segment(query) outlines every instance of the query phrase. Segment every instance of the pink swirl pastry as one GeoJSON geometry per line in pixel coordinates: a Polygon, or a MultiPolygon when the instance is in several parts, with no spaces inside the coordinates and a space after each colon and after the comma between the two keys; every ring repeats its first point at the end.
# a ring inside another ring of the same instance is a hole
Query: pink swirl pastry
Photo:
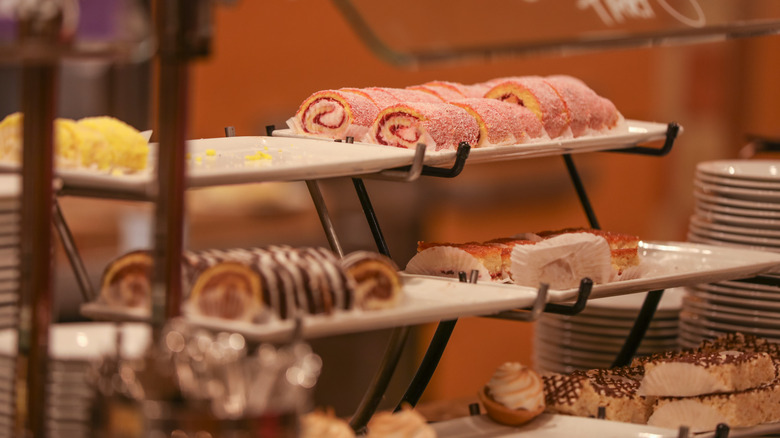
{"type": "Polygon", "coordinates": [[[491,87],[485,84],[465,84],[448,81],[431,81],[426,83],[409,87],[407,88],[427,92],[433,94],[447,102],[467,98],[482,98],[491,87]]]}
{"type": "Polygon", "coordinates": [[[371,127],[367,141],[378,144],[406,148],[414,148],[419,142],[428,145],[429,150],[437,150],[456,149],[460,142],[467,142],[471,145],[475,145],[479,139],[479,127],[476,120],[463,108],[445,103],[412,102],[408,103],[393,105],[382,110],[377,117],[371,127]]]}
{"type": "Polygon", "coordinates": [[[405,408],[395,413],[387,412],[381,412],[375,415],[367,425],[368,431],[366,438],[436,438],[436,431],[428,424],[423,416],[416,411],[410,408],[405,408]]]}
{"type": "Polygon", "coordinates": [[[500,423],[513,426],[526,423],[543,412],[545,408],[544,386],[541,377],[533,370],[517,362],[508,362],[503,364],[498,368],[479,394],[480,399],[485,407],[489,417],[500,423]]]}
{"type": "Polygon", "coordinates": [[[495,85],[485,94],[485,97],[517,104],[525,107],[532,111],[542,123],[550,138],[556,138],[566,133],[570,123],[570,117],[565,103],[553,87],[541,77],[537,76],[524,76],[488,82],[495,85]]]}
{"type": "Polygon", "coordinates": [[[541,123],[530,110],[521,106],[500,101],[495,99],[481,98],[467,98],[450,102],[463,108],[473,116],[478,124],[480,131],[479,139],[475,147],[517,144],[522,143],[529,139],[542,137],[545,133],[541,123]]]}
{"type": "Polygon", "coordinates": [[[570,126],[574,137],[586,134],[588,130],[601,131],[614,127],[618,122],[620,115],[612,102],[600,96],[582,81],[571,76],[563,75],[555,75],[544,78],[559,94],[566,104],[571,118],[570,126]]]}
{"type": "Polygon", "coordinates": [[[380,87],[370,87],[366,88],[352,88],[344,89],[354,93],[359,94],[369,99],[381,110],[389,106],[397,104],[415,102],[440,103],[444,101],[433,94],[418,90],[396,88],[380,87]]]}
{"type": "Polygon", "coordinates": [[[288,123],[296,133],[334,139],[344,139],[348,136],[358,139],[362,139],[379,111],[377,105],[370,99],[364,95],[348,91],[348,89],[318,91],[307,98],[300,106],[295,115],[288,123]]]}

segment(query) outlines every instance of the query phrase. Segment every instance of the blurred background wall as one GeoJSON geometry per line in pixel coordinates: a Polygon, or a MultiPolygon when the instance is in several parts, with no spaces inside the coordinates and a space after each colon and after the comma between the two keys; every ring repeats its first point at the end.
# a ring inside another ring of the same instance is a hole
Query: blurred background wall
{"type": "MultiPolygon", "coordinates": [[[[390,66],[368,50],[330,1],[283,0],[274,2],[240,1],[215,8],[213,55],[192,65],[189,138],[219,137],[226,126],[235,126],[238,135],[265,135],[267,124],[283,127],[303,99],[318,89],[373,86],[403,87],[436,79],[472,83],[502,76],[565,73],[581,78],[617,105],[627,119],[679,123],[685,128],[670,156],[659,158],[600,153],[574,156],[603,229],[632,233],[646,240],[685,240],[687,222],[692,210],[692,179],[696,162],[735,157],[750,135],[780,138],[780,86],[776,78],[780,63],[780,38],[774,36],[687,46],[615,50],[567,56],[534,56],[451,63],[415,68],[390,66]]],[[[588,225],[560,157],[470,166],[453,181],[424,178],[412,183],[366,182],[393,257],[402,268],[414,253],[417,240],[462,242],[504,236],[522,232],[588,225]]],[[[266,184],[194,190],[188,193],[187,243],[193,249],[285,243],[295,245],[328,245],[303,182],[266,184]]],[[[497,365],[510,359],[531,363],[533,324],[466,317],[458,322],[449,346],[423,400],[430,402],[471,398],[497,365]]],[[[152,64],[120,66],[74,62],[63,66],[60,113],[67,118],[110,113],[142,129],[154,128],[154,108],[150,98],[154,74],[152,64]]],[[[132,247],[148,245],[151,205],[65,197],[62,205],[95,282],[110,259],[132,247]]],[[[326,362],[316,401],[335,408],[337,415],[350,415],[372,377],[389,332],[381,331],[312,341],[326,362]]],[[[322,182],[326,199],[345,250],[376,249],[349,179],[322,182]]],[[[395,406],[436,325],[417,327],[382,408],[395,406]]],[[[58,251],[58,317],[62,321],[78,320],[80,297],[64,256],[58,251]]],[[[14,110],[19,78],[14,67],[1,67],[2,116],[14,110]]],[[[464,23],[470,33],[491,23],[464,23]]]]}

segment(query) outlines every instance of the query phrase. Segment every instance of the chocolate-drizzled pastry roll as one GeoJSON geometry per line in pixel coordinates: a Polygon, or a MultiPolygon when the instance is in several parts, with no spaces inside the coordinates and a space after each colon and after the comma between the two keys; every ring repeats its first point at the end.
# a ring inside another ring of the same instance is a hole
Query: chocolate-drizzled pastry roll
{"type": "Polygon", "coordinates": [[[260,275],[253,266],[240,262],[228,260],[222,260],[204,269],[198,273],[190,290],[188,301],[192,307],[191,309],[200,315],[238,321],[252,321],[261,311],[263,307],[261,297],[260,275]]]}
{"type": "Polygon", "coordinates": [[[145,250],[136,250],[123,255],[113,260],[105,269],[102,275],[99,296],[99,300],[111,306],[131,308],[148,308],[151,304],[151,275],[153,260],[150,252],[145,250]]]}
{"type": "Polygon", "coordinates": [[[354,279],[355,285],[355,294],[356,306],[368,310],[388,308],[395,307],[401,299],[401,293],[402,289],[397,265],[389,258],[378,253],[363,251],[356,251],[345,256],[341,261],[341,265],[348,275],[354,279]]]}

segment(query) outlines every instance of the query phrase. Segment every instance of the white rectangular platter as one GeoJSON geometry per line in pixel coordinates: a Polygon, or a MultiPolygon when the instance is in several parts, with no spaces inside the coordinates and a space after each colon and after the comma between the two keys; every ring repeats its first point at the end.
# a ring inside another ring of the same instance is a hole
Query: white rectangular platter
{"type": "MultiPolygon", "coordinates": [[[[414,150],[361,143],[354,144],[291,134],[291,130],[276,130],[272,137],[254,136],[211,138],[187,141],[187,187],[200,187],[273,181],[298,181],[373,174],[384,170],[413,164],[414,150]],[[259,152],[270,155],[271,159],[249,159],[259,152]]],[[[667,130],[667,124],[629,120],[622,126],[605,134],[583,137],[529,142],[517,145],[471,149],[467,163],[480,163],[581,152],[627,148],[642,143],[663,139],[667,130]]],[[[109,195],[113,192],[146,196],[154,192],[153,182],[155,177],[154,164],[157,144],[152,143],[148,169],[137,173],[127,174],[112,174],[91,169],[57,169],[55,173],[66,189],[98,190],[109,195]]],[[[455,163],[456,151],[427,151],[424,163],[433,166],[447,166],[455,163]]],[[[18,169],[18,165],[0,162],[0,170],[13,171],[18,169]]]]}
{"type": "MultiPolygon", "coordinates": [[[[415,151],[372,145],[361,145],[317,140],[259,136],[255,137],[246,136],[187,140],[187,187],[200,187],[273,181],[299,181],[376,173],[382,170],[412,164],[415,151]],[[251,159],[259,153],[267,154],[271,159],[251,159]]],[[[154,154],[157,144],[152,144],[149,169],[136,174],[114,175],[86,169],[64,169],[56,171],[64,185],[69,188],[96,189],[148,195],[153,190],[154,172],[154,154]]]]}
{"type": "Polygon", "coordinates": [[[478,415],[440,422],[431,424],[437,433],[437,437],[450,438],[513,437],[544,438],[572,437],[593,438],[670,438],[679,436],[677,430],[591,418],[543,413],[525,425],[518,427],[504,426],[494,422],[484,415],[478,415]]]}
{"type": "MultiPolygon", "coordinates": [[[[749,277],[780,269],[780,254],[763,251],[684,242],[641,241],[639,245],[639,253],[643,268],[641,278],[593,285],[590,298],[603,298],[618,295],[706,283],[749,277]]],[[[556,303],[570,301],[578,296],[578,288],[562,290],[550,289],[548,293],[548,301],[556,303]]],[[[480,287],[524,288],[517,285],[502,283],[482,283],[480,287]]],[[[441,278],[441,281],[456,281],[449,278],[441,278]]],[[[433,277],[413,275],[414,277],[437,278],[433,277]]]]}
{"type": "MultiPolygon", "coordinates": [[[[630,148],[639,144],[660,140],[665,138],[668,128],[668,124],[634,120],[626,120],[624,125],[604,134],[572,138],[533,140],[522,144],[501,146],[494,146],[471,149],[467,160],[468,164],[484,163],[523,158],[530,158],[554,155],[630,148]]],[[[456,156],[456,151],[449,150],[445,151],[426,151],[425,165],[444,166],[454,163],[456,156]]],[[[300,138],[313,138],[315,137],[296,134],[291,129],[280,129],[273,131],[273,136],[300,138]]],[[[370,143],[357,143],[367,145],[370,143]]]]}
{"type": "MultiPolygon", "coordinates": [[[[440,438],[495,438],[499,437],[546,438],[571,437],[592,438],[669,438],[681,436],[677,430],[644,425],[618,422],[591,418],[543,413],[532,421],[519,427],[504,426],[494,422],[484,415],[465,417],[431,424],[440,438]]],[[[770,423],[747,428],[732,428],[727,435],[732,438],[767,436],[780,431],[780,423],[770,423]]],[[[714,431],[689,435],[696,438],[711,438],[715,436],[714,431]]]]}
{"type": "MultiPolygon", "coordinates": [[[[309,316],[302,318],[302,336],[311,338],[432,322],[462,317],[488,315],[507,310],[530,307],[535,299],[538,289],[509,284],[489,283],[469,284],[446,278],[402,274],[404,299],[396,308],[374,311],[345,311],[331,315],[309,316]]],[[[767,272],[780,267],[780,254],[679,242],[641,242],[642,263],[648,266],[642,278],[593,286],[591,298],[606,297],[693,284],[748,277],[767,272]]],[[[259,324],[227,321],[188,315],[195,324],[218,330],[234,331],[256,340],[284,340],[293,335],[294,321],[275,321],[259,324]]],[[[84,316],[95,319],[120,320],[146,320],[149,316],[139,311],[130,312],[93,303],[87,303],[80,308],[84,316]]],[[[565,290],[549,290],[548,302],[563,302],[572,300],[578,293],[577,289],[565,290]]]]}

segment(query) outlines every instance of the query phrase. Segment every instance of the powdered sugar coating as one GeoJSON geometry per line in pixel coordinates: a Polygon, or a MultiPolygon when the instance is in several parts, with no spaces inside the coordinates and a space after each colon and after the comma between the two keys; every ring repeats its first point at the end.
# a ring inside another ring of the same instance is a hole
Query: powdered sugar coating
{"type": "Polygon", "coordinates": [[[378,144],[407,148],[412,148],[421,142],[426,144],[433,150],[456,149],[460,142],[466,142],[472,145],[476,144],[479,138],[479,128],[477,122],[467,111],[460,107],[445,103],[409,102],[388,107],[381,111],[372,125],[369,134],[368,141],[378,144]]]}
{"type": "MultiPolygon", "coordinates": [[[[587,115],[587,128],[599,132],[612,128],[617,124],[620,116],[615,106],[610,100],[600,96],[583,81],[577,78],[566,75],[553,75],[545,78],[562,96],[566,102],[572,115],[572,125],[575,123],[574,119],[575,113],[581,111],[587,115]]],[[[572,126],[572,130],[575,136],[579,136],[575,133],[575,127],[572,126]]]]}
{"type": "Polygon", "coordinates": [[[434,83],[425,83],[427,84],[416,85],[408,87],[408,89],[430,93],[445,102],[449,102],[465,98],[463,94],[452,88],[443,86],[439,86],[434,83]]]}
{"type": "Polygon", "coordinates": [[[430,93],[422,91],[409,89],[381,87],[369,87],[365,88],[356,88],[345,89],[351,92],[362,94],[370,99],[378,106],[380,110],[392,105],[410,102],[418,102],[439,103],[443,102],[442,99],[430,93]]]}
{"type": "Polygon", "coordinates": [[[556,138],[565,134],[568,130],[570,121],[567,109],[563,100],[551,85],[540,76],[524,76],[523,77],[509,78],[503,81],[495,81],[495,85],[486,93],[485,97],[492,98],[522,105],[534,112],[542,123],[548,135],[552,138],[556,138]]]}
{"type": "Polygon", "coordinates": [[[295,116],[293,127],[300,134],[306,134],[335,139],[344,139],[350,135],[356,138],[362,137],[379,112],[377,105],[365,96],[359,94],[347,92],[343,90],[322,90],[311,95],[301,104],[295,116]]]}
{"type": "Polygon", "coordinates": [[[516,144],[522,140],[522,132],[516,129],[512,129],[512,122],[503,108],[510,105],[494,99],[480,98],[469,98],[451,101],[452,104],[463,108],[472,115],[478,123],[480,135],[475,147],[516,144]],[[520,139],[515,136],[519,131],[521,135],[520,139]]]}

